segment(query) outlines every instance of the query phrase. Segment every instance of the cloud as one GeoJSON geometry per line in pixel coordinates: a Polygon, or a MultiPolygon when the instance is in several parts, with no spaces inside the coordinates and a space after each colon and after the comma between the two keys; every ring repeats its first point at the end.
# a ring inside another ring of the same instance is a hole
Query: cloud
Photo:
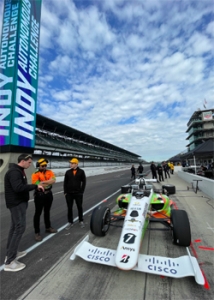
{"type": "Polygon", "coordinates": [[[186,138],[187,123],[193,112],[199,108],[203,109],[203,99],[206,98],[208,108],[214,108],[213,93],[214,72],[213,67],[214,10],[212,1],[135,1],[113,0],[99,1],[45,0],[42,5],[38,99],[37,107],[39,113],[67,125],[142,156],[145,160],[163,160],[169,158],[186,149],[188,142],[186,138]]]}

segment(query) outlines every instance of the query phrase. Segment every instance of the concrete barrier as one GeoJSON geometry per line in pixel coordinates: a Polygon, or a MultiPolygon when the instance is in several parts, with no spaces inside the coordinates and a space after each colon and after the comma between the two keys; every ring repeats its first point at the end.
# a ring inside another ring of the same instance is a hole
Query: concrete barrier
{"type": "Polygon", "coordinates": [[[199,181],[198,184],[199,190],[206,194],[207,195],[212,199],[214,199],[214,180],[200,176],[193,174],[185,172],[178,170],[177,173],[180,178],[189,183],[195,188],[197,183],[197,182],[192,180],[201,180],[203,181],[199,181]]]}

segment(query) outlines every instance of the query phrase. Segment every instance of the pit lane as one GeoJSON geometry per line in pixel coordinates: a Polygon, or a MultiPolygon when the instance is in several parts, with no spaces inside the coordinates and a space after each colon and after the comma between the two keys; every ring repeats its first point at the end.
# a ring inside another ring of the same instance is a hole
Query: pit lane
{"type": "MultiPolygon", "coordinates": [[[[22,260],[28,266],[24,271],[13,273],[1,272],[1,299],[119,299],[178,299],[212,299],[213,277],[213,252],[199,249],[199,245],[212,249],[213,245],[213,232],[207,225],[213,226],[213,211],[210,206],[210,200],[199,193],[196,197],[193,192],[185,190],[186,184],[175,175],[167,182],[175,184],[177,192],[172,198],[180,209],[186,209],[189,215],[192,233],[192,246],[202,267],[208,283],[207,287],[198,286],[193,277],[178,279],[149,275],[132,271],[126,272],[110,267],[97,264],[88,263],[78,258],[74,261],[69,260],[72,249],[89,231],[90,212],[85,216],[86,228],[80,229],[77,223],[70,232],[61,231],[48,241],[30,253],[22,260]],[[10,289],[11,278],[13,281],[13,290],[10,289]]],[[[121,186],[129,182],[130,171],[101,175],[88,178],[88,188],[83,202],[91,207],[115,192],[121,186]]],[[[175,257],[187,254],[185,249],[172,245],[170,233],[157,231],[147,231],[142,246],[141,253],[175,257]]],[[[60,228],[67,222],[65,214],[66,208],[62,195],[56,194],[52,211],[53,227],[60,228]]],[[[121,229],[112,227],[106,237],[98,238],[90,234],[90,242],[94,245],[116,249],[121,229]]],[[[33,211],[29,206],[28,217],[28,228],[22,242],[23,249],[27,249],[33,243],[32,218],[33,211]]],[[[106,202],[112,207],[115,203],[116,194],[106,202]]],[[[60,187],[56,187],[56,193],[60,191],[60,187]]]]}

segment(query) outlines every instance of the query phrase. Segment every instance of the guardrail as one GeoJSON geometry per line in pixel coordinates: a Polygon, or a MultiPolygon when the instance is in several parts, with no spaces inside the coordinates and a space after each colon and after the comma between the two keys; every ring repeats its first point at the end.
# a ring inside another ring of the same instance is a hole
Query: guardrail
{"type": "Polygon", "coordinates": [[[212,199],[214,199],[214,180],[208,178],[185,172],[181,171],[177,171],[178,176],[185,181],[193,185],[194,189],[196,188],[197,180],[201,180],[198,185],[199,190],[201,191],[212,199]]]}

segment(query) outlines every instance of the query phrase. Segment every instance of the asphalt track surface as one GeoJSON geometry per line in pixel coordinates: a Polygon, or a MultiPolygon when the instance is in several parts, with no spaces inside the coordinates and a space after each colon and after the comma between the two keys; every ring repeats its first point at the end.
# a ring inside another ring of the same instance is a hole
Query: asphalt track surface
{"type": "MultiPolygon", "coordinates": [[[[38,280],[42,276],[66,253],[78,242],[89,229],[91,210],[93,207],[113,194],[115,194],[108,199],[108,203],[113,207],[115,203],[116,196],[119,195],[120,186],[127,184],[130,180],[130,171],[123,171],[88,177],[86,189],[84,195],[84,211],[89,211],[85,216],[86,227],[82,230],[77,222],[70,233],[63,228],[67,222],[67,208],[62,189],[62,182],[56,183],[53,187],[54,200],[51,210],[51,219],[52,227],[56,228],[61,230],[56,234],[46,234],[42,214],[40,223],[41,225],[41,233],[44,239],[49,238],[48,240],[41,243],[34,241],[33,221],[34,209],[34,204],[32,200],[29,203],[27,213],[27,223],[26,230],[22,238],[20,245],[20,251],[32,248],[32,251],[22,261],[28,266],[22,271],[13,273],[1,271],[1,295],[0,299],[4,300],[12,299],[16,299],[38,280]]],[[[2,193],[0,205],[1,213],[1,226],[0,230],[1,234],[1,265],[3,265],[5,256],[5,250],[10,222],[10,215],[9,211],[5,206],[4,197],[2,193]]],[[[77,216],[76,206],[74,204],[74,217],[77,216]]],[[[31,194],[31,199],[33,199],[33,194],[31,194]]]]}
{"type": "MultiPolygon", "coordinates": [[[[41,219],[43,237],[52,237],[42,243],[35,243],[32,224],[34,209],[33,201],[29,203],[27,215],[27,228],[20,245],[20,250],[31,249],[26,257],[19,259],[27,265],[26,269],[15,273],[1,271],[1,300],[18,299],[47,299],[74,300],[78,299],[87,300],[92,299],[96,300],[101,299],[111,300],[118,299],[140,299],[153,300],[166,299],[175,300],[188,299],[213,300],[214,271],[213,260],[214,248],[213,199],[209,199],[199,191],[197,195],[191,189],[187,190],[187,184],[176,175],[164,182],[176,185],[176,194],[170,197],[179,209],[185,209],[189,216],[192,234],[192,243],[190,249],[192,255],[196,256],[203,272],[205,277],[205,286],[198,285],[193,277],[177,279],[152,275],[133,271],[125,272],[112,267],[86,262],[79,258],[71,262],[69,258],[74,248],[85,236],[89,234],[91,243],[96,246],[116,249],[121,230],[120,228],[111,228],[105,238],[94,237],[90,232],[90,221],[91,209],[103,200],[107,199],[106,205],[113,207],[121,186],[130,182],[130,171],[126,170],[108,174],[89,177],[87,181],[87,187],[84,197],[84,206],[86,227],[82,230],[77,222],[70,231],[63,230],[66,223],[66,204],[62,192],[62,182],[54,185],[54,201],[51,212],[52,226],[61,230],[52,236],[44,233],[45,229],[41,219]]],[[[186,249],[172,244],[171,239],[171,233],[166,231],[147,231],[142,244],[141,253],[173,257],[181,256],[186,254],[186,249]]],[[[4,260],[6,240],[10,221],[9,211],[5,207],[4,201],[1,200],[1,259],[2,265],[4,260]]],[[[162,187],[159,183],[155,187],[162,187]]]]}

